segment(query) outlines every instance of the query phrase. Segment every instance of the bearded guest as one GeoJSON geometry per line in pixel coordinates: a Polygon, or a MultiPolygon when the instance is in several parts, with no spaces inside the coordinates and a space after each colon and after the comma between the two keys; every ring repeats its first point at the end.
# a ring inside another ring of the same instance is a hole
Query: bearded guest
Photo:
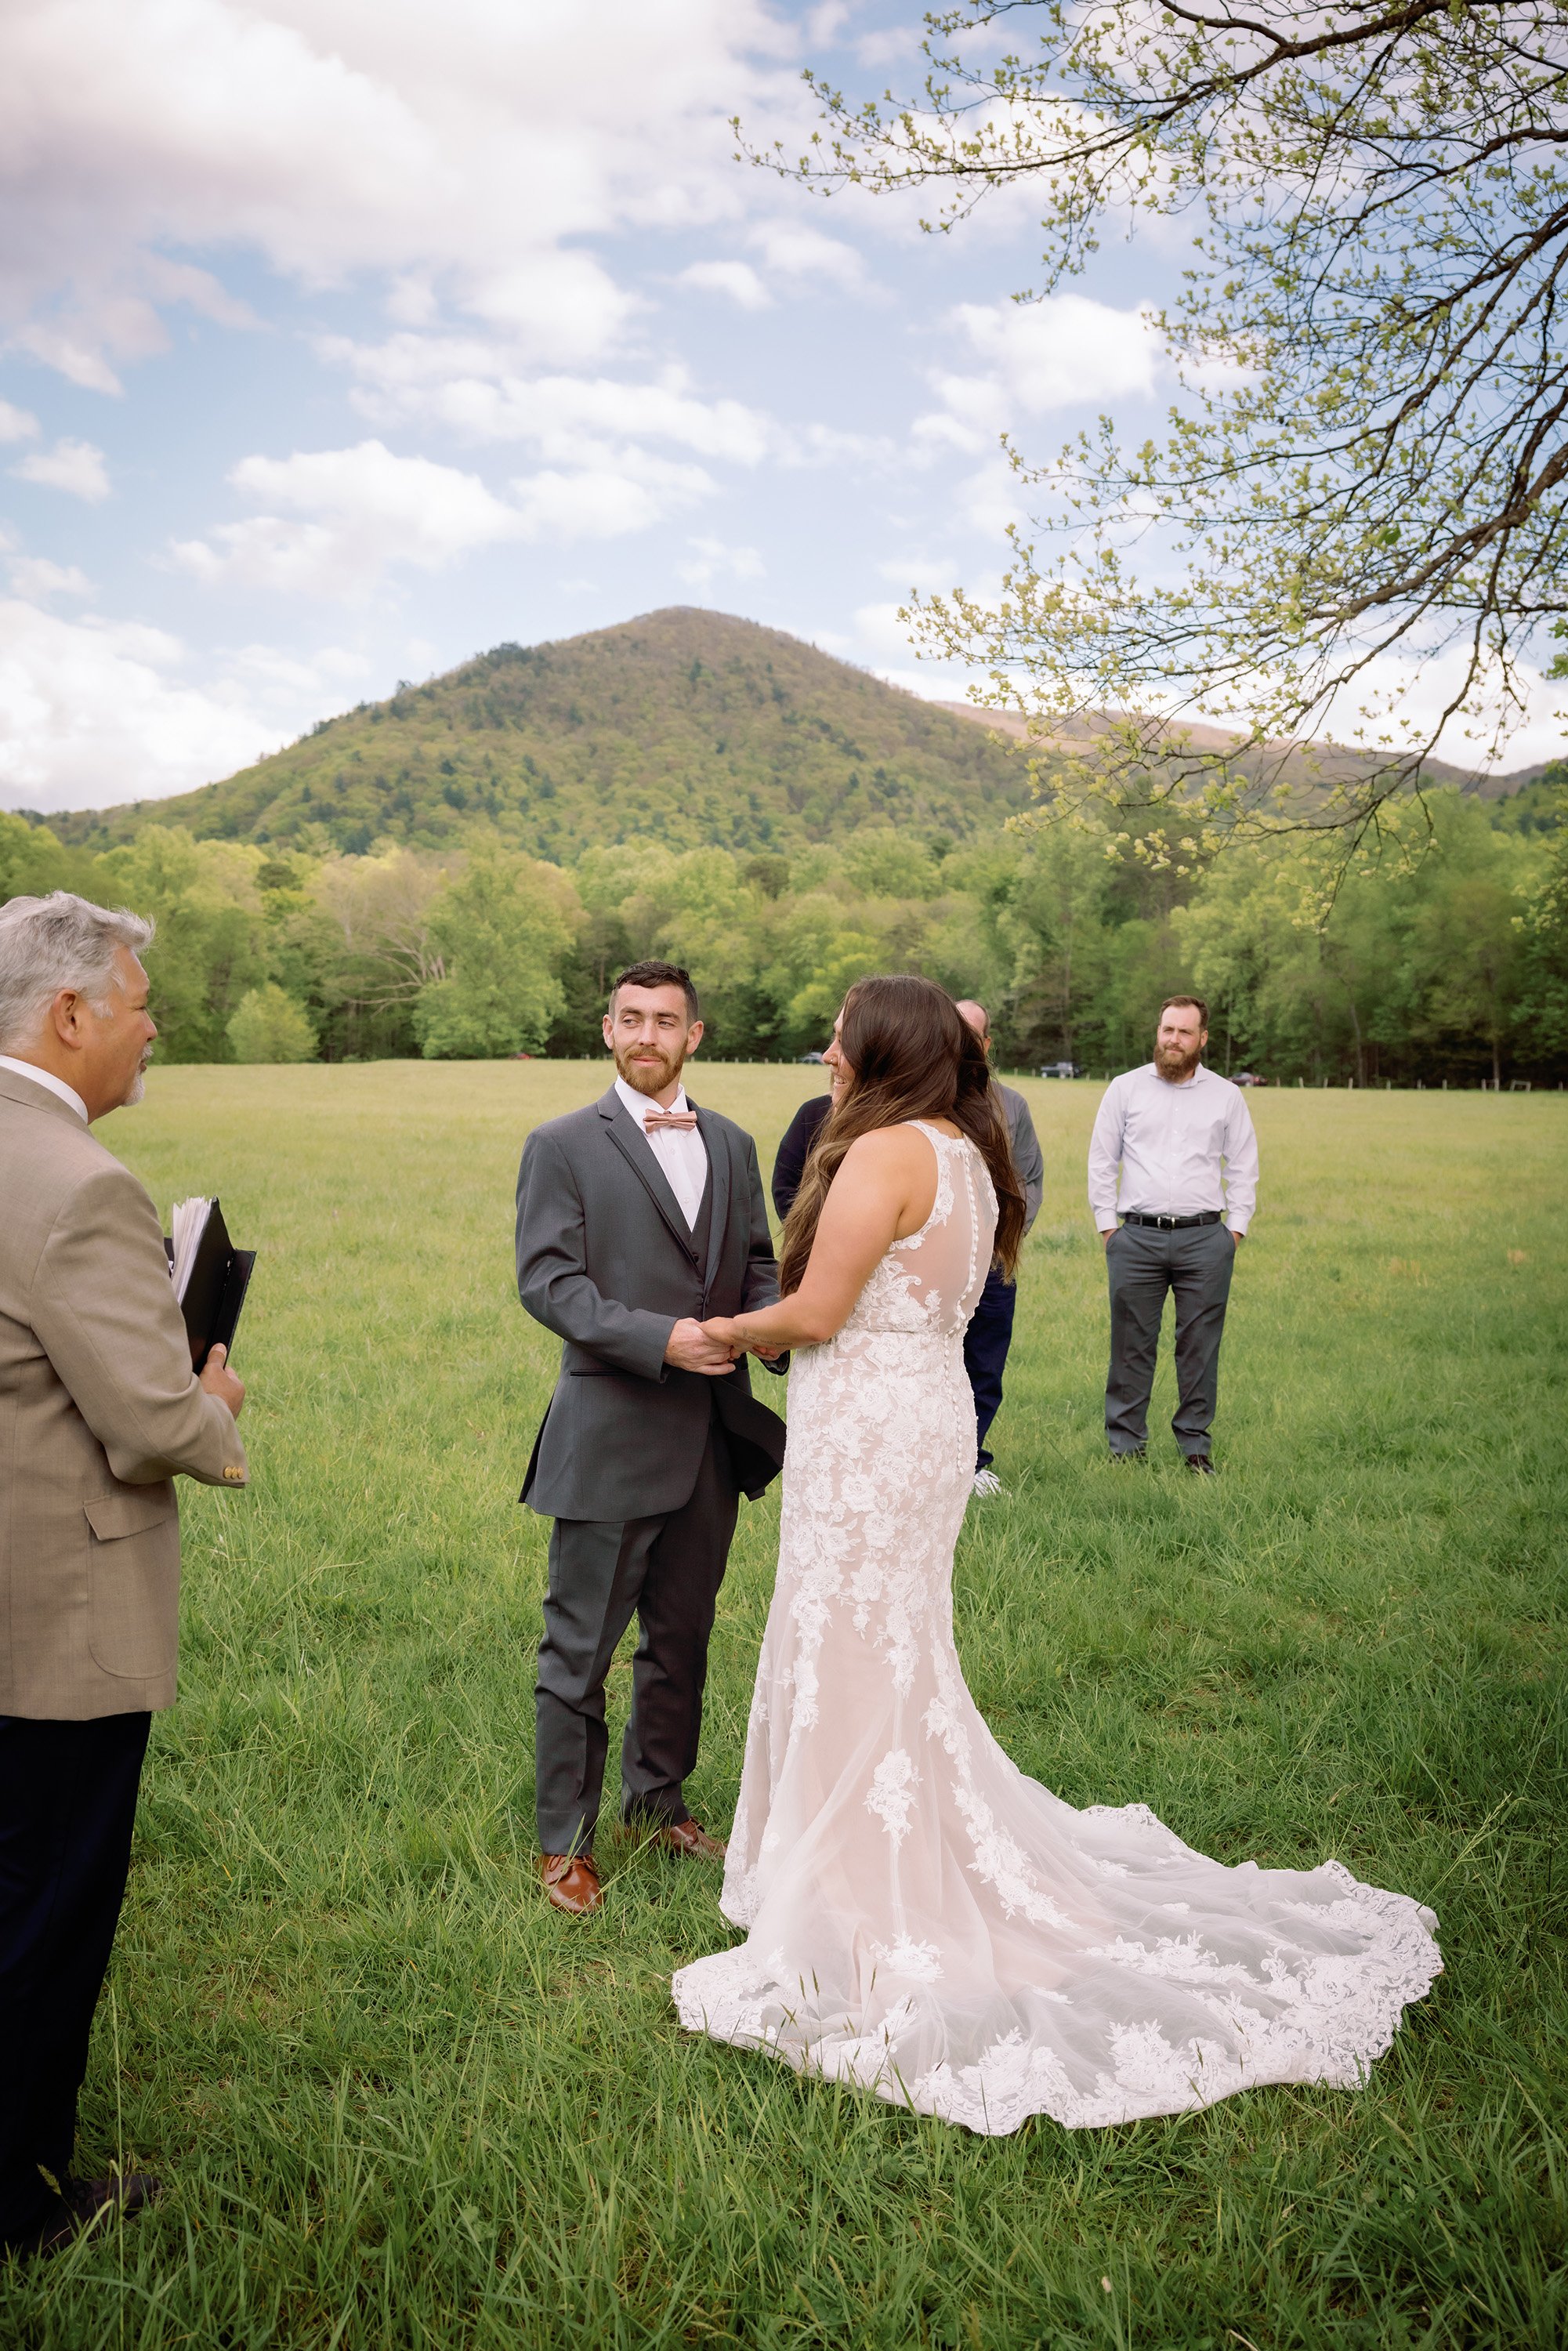
{"type": "Polygon", "coordinates": [[[1174,1294],[1178,1405],[1171,1426],[1188,1470],[1213,1475],[1210,1434],[1217,1401],[1218,1356],[1235,1258],[1254,1210],[1259,1168],[1257,1140],[1245,1098],[1239,1087],[1202,1065],[1207,1014],[1202,999],[1179,995],[1161,1008],[1152,1062],[1112,1080],[1096,1116],[1089,1153],[1089,1201],[1108,1257],[1112,1343],[1104,1417],[1112,1456],[1119,1462],[1144,1459],[1147,1415],[1166,1296],[1174,1294]]]}
{"type": "Polygon", "coordinates": [[[0,909],[0,1977],[5,2082],[0,2099],[0,2247],[49,2252],[85,2228],[149,2202],[156,2184],[137,2172],[72,2177],[77,2108],[93,2020],[126,1886],[136,1801],[152,1714],[174,1699],[180,1553],[176,1474],[214,1485],[243,1486],[248,1471],[235,1422],[245,1394],[219,1345],[196,1376],[154,1206],[139,1182],[90,1133],[92,1122],[142,1097],[142,1074],[155,1035],[141,956],[152,924],[62,893],[14,899],[0,909]]]}
{"type": "Polygon", "coordinates": [[[703,1333],[704,1319],[755,1310],[776,1301],[779,1282],[754,1143],[737,1124],[688,1101],[682,1071],[704,1035],[696,991],[684,968],[648,960],[619,975],[602,1023],[616,1081],[598,1102],[536,1127],[524,1146],[517,1186],[517,1272],[523,1306],[563,1342],[559,1377],[529,1463],[520,1499],[554,1520],[536,1694],[536,1799],[541,1876],[549,1901],[574,1917],[598,1909],[602,1895],[593,1849],[607,1756],[604,1684],[615,1649],[635,1613],[641,1625],[620,1776],[622,1817],[674,1855],[718,1861],[725,1850],[689,1813],[683,1785],[696,1763],[709,1638],[742,1493],[756,1499],[782,1466],[784,1423],[750,1395],[745,1360],[703,1333]]]}

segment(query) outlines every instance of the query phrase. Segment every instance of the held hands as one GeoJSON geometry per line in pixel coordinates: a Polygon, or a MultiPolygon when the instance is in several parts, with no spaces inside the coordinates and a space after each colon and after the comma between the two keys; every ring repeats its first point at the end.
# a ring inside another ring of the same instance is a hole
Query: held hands
{"type": "Polygon", "coordinates": [[[220,1343],[211,1349],[199,1377],[199,1384],[207,1392],[215,1395],[236,1419],[242,1407],[246,1393],[245,1384],[228,1369],[226,1347],[220,1343]]]}
{"type": "Polygon", "coordinates": [[[773,1361],[783,1352],[780,1346],[747,1337],[742,1332],[737,1318],[711,1318],[702,1327],[707,1336],[730,1351],[735,1359],[748,1352],[766,1361],[773,1361]]]}
{"type": "Polygon", "coordinates": [[[730,1327],[723,1322],[702,1323],[686,1317],[675,1322],[667,1340],[664,1361],[677,1368],[708,1376],[725,1375],[733,1370],[736,1354],[740,1351],[715,1334],[730,1327]]]}

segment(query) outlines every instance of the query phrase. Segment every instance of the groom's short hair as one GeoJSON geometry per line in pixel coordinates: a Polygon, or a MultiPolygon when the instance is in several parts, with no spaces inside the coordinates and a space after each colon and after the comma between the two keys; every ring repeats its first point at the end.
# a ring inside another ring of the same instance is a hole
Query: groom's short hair
{"type": "Polygon", "coordinates": [[[701,1018],[698,996],[690,975],[685,968],[664,961],[649,959],[635,963],[622,971],[613,983],[609,1001],[612,1016],[620,988],[628,985],[646,988],[680,987],[685,993],[688,1028],[701,1018]]]}

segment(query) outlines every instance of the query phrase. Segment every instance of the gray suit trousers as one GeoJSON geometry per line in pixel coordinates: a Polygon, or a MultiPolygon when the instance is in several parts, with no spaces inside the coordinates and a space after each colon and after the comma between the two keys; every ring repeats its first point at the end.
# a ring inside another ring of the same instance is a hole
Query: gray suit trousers
{"type": "Polygon", "coordinates": [[[737,1516],[738,1487],[723,1429],[715,1417],[692,1494],[668,1513],[622,1520],[555,1520],[549,1545],[549,1573],[536,1689],[536,1805],[539,1847],[550,1855],[592,1850],[607,1756],[604,1684],[618,1643],[636,1613],[642,1630],[632,1663],[632,1704],[622,1750],[622,1815],[677,1823],[688,1818],[682,1785],[697,1759],[708,1646],[718,1593],[737,1516]]]}
{"type": "Polygon", "coordinates": [[[1138,1452],[1146,1441],[1148,1405],[1154,1379],[1160,1328],[1167,1291],[1175,1295],[1175,1350],[1179,1401],[1171,1426],[1184,1456],[1207,1455],[1217,1401],[1218,1355],[1237,1247],[1226,1225],[1220,1224],[1171,1231],[1124,1224],[1110,1238],[1106,1249],[1110,1289],[1111,1349],[1104,1420],[1113,1452],[1138,1452]]]}

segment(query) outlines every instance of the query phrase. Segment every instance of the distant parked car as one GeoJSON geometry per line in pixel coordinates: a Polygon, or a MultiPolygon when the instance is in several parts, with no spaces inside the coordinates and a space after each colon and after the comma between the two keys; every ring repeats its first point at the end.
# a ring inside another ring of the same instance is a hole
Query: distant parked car
{"type": "Polygon", "coordinates": [[[810,1050],[798,1057],[800,1063],[813,1065],[824,1065],[825,1057],[821,1051],[810,1050]]]}
{"type": "Polygon", "coordinates": [[[1266,1085],[1268,1081],[1263,1076],[1249,1071],[1237,1072],[1232,1081],[1239,1086],[1252,1087],[1266,1085]]]}
{"type": "Polygon", "coordinates": [[[1074,1061],[1063,1060],[1041,1066],[1038,1074],[1042,1078],[1071,1080],[1082,1077],[1084,1073],[1082,1066],[1074,1061]]]}

